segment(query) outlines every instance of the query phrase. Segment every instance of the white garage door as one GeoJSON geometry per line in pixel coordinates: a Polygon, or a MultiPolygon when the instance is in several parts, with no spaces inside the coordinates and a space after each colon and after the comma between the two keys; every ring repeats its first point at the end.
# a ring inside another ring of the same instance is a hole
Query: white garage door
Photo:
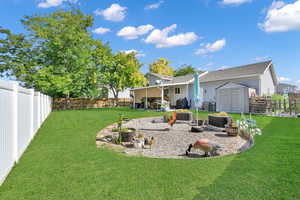
{"type": "Polygon", "coordinates": [[[218,90],[217,109],[218,111],[229,112],[233,112],[237,113],[244,112],[243,97],[242,95],[244,94],[243,89],[243,88],[230,88],[226,89],[220,89],[218,90]]]}

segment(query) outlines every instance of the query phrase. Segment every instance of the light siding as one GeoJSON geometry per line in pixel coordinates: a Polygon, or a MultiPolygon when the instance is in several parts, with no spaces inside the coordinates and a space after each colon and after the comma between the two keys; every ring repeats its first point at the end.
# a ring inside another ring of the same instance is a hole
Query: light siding
{"type": "Polygon", "coordinates": [[[276,91],[276,85],[274,83],[270,69],[270,68],[262,75],[261,76],[261,95],[273,95],[276,91]]]}
{"type": "Polygon", "coordinates": [[[204,102],[215,102],[217,101],[216,96],[216,88],[217,88],[229,82],[231,82],[244,85],[248,87],[253,88],[255,89],[257,94],[260,95],[260,77],[258,76],[256,77],[244,78],[227,80],[219,81],[208,82],[200,83],[200,87],[203,89],[204,95],[204,102]]]}

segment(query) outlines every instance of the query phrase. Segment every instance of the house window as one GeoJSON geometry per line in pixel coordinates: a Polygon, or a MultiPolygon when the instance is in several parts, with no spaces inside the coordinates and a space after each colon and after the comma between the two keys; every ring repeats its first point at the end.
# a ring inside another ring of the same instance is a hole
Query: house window
{"type": "Polygon", "coordinates": [[[180,88],[175,88],[175,94],[180,94],[180,88]]]}

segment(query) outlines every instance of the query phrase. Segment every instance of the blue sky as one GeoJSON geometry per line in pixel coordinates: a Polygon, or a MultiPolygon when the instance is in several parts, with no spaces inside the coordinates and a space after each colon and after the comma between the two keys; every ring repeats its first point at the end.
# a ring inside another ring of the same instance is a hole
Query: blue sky
{"type": "Polygon", "coordinates": [[[94,37],[110,44],[114,51],[126,51],[135,50],[139,52],[139,60],[145,64],[141,71],[147,72],[149,64],[161,56],[171,61],[171,65],[176,68],[183,64],[190,64],[200,69],[211,70],[253,63],[273,59],[278,77],[284,82],[300,85],[300,0],[286,0],[282,1],[264,0],[149,0],[39,0],[0,0],[0,26],[10,29],[16,33],[25,32],[19,20],[25,15],[32,15],[38,13],[49,13],[59,8],[65,8],[68,1],[75,4],[85,13],[94,15],[95,21],[94,26],[90,31],[94,37]]]}

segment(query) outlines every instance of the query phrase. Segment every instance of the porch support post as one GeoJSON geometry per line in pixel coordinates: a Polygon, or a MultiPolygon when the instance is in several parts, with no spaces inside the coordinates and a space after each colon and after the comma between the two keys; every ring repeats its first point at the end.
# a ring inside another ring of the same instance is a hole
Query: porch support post
{"type": "Polygon", "coordinates": [[[187,83],[186,88],[186,97],[188,100],[189,96],[189,85],[187,83]]]}
{"type": "Polygon", "coordinates": [[[145,109],[148,109],[148,92],[146,87],[146,92],[145,105],[145,109]]]}
{"type": "Polygon", "coordinates": [[[190,107],[191,110],[191,107],[189,97],[189,84],[186,84],[186,98],[188,102],[188,106],[190,107]]]}
{"type": "Polygon", "coordinates": [[[135,102],[136,102],[135,99],[135,90],[133,90],[133,109],[136,109],[135,102]]]}
{"type": "Polygon", "coordinates": [[[162,85],[161,90],[161,104],[165,103],[164,102],[164,87],[162,85]]]}

